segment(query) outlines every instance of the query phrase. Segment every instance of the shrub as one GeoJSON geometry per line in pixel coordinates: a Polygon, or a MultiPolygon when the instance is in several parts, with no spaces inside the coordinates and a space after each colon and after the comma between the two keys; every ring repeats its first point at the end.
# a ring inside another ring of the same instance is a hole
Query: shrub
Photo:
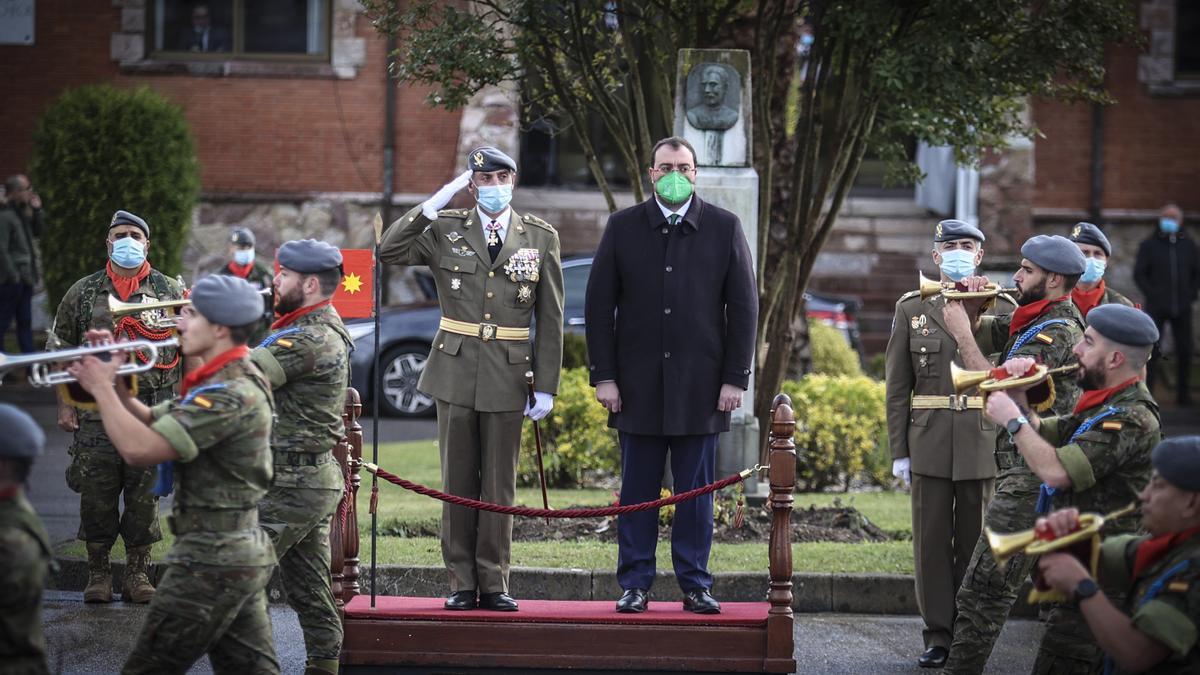
{"type": "Polygon", "coordinates": [[[798,489],[804,491],[818,491],[836,485],[848,490],[850,480],[866,472],[874,480],[886,485],[891,459],[881,460],[887,453],[884,384],[863,376],[831,376],[811,374],[798,381],[784,381],[783,392],[791,397],[797,423],[795,438],[798,458],[797,469],[798,489]]]}
{"type": "MultiPolygon", "coordinates": [[[[608,413],[595,399],[586,367],[563,370],[553,409],[540,423],[543,447],[543,462],[548,486],[562,488],[582,486],[595,475],[611,475],[618,472],[620,457],[616,431],[607,426],[608,413]]],[[[518,468],[518,482],[523,485],[538,485],[534,432],[528,420],[522,436],[521,456],[518,468]]]]}
{"type": "Polygon", "coordinates": [[[566,370],[577,368],[587,368],[589,364],[586,340],[584,336],[579,334],[566,332],[563,336],[563,345],[562,368],[566,370]]]}
{"type": "Polygon", "coordinates": [[[151,227],[149,258],[153,266],[172,277],[180,272],[182,252],[199,190],[198,165],[189,126],[180,108],[146,87],[122,90],[108,85],[91,85],[65,91],[43,114],[34,133],[30,175],[44,199],[49,217],[40,243],[47,262],[44,272],[51,310],[76,280],[103,267],[106,257],[103,229],[116,210],[124,209],[143,217],[151,227]]]}
{"type": "Polygon", "coordinates": [[[858,355],[848,344],[840,331],[820,321],[809,320],[809,335],[812,364],[812,373],[833,376],[841,375],[852,376],[862,375],[862,370],[858,355]]]}

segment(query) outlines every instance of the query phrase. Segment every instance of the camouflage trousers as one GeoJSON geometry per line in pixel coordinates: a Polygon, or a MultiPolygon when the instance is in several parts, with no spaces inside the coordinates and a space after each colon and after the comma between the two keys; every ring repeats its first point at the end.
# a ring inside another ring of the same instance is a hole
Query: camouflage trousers
{"type": "Polygon", "coordinates": [[[271,572],[271,567],[224,567],[194,563],[184,564],[175,563],[169,565],[157,588],[137,642],[122,671],[126,675],[145,673],[184,673],[207,652],[215,673],[279,673],[265,591],[271,572]]]}
{"type": "Polygon", "coordinates": [[[342,496],[342,489],[300,487],[273,485],[265,499],[259,504],[260,524],[272,539],[279,562],[280,573],[289,606],[296,611],[303,634],[308,660],[338,659],[343,637],[341,621],[331,587],[330,523],[342,496]]]}
{"type": "Polygon", "coordinates": [[[158,515],[158,498],[151,492],[157,476],[155,469],[134,467],[125,463],[105,433],[99,420],[82,420],[70,448],[71,461],[66,474],[67,486],[80,495],[80,525],[77,538],[89,543],[100,543],[111,546],[119,534],[127,547],[150,545],[162,539],[158,515]],[[123,496],[124,512],[119,509],[123,496]]]}

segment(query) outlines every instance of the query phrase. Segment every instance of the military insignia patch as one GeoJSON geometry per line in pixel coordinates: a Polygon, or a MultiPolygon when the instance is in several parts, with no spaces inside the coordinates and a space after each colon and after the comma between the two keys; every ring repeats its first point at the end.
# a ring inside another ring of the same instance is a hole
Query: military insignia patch
{"type": "Polygon", "coordinates": [[[1189,583],[1184,581],[1173,581],[1168,584],[1166,589],[1168,592],[1181,593],[1186,593],[1189,589],[1189,583]]]}
{"type": "Polygon", "coordinates": [[[473,159],[476,166],[481,167],[484,165],[484,158],[481,152],[477,152],[473,155],[473,159]]]}
{"type": "Polygon", "coordinates": [[[449,241],[453,244],[458,242],[459,240],[463,238],[456,230],[445,235],[449,241]]]}
{"type": "Polygon", "coordinates": [[[206,409],[212,409],[213,404],[210,400],[205,397],[201,395],[198,395],[193,398],[191,402],[202,407],[206,409]]]}
{"type": "Polygon", "coordinates": [[[291,348],[294,343],[290,340],[281,338],[275,341],[275,343],[282,347],[287,348],[291,348]]]}
{"type": "Polygon", "coordinates": [[[935,229],[935,239],[942,237],[943,231],[942,224],[938,223],[935,229]]]}
{"type": "Polygon", "coordinates": [[[1082,228],[1080,225],[1076,225],[1071,233],[1071,238],[1076,239],[1080,236],[1082,228]]]}
{"type": "Polygon", "coordinates": [[[513,254],[505,264],[503,270],[513,282],[527,281],[536,283],[540,277],[539,271],[540,263],[540,251],[535,248],[520,248],[513,254]]]}
{"type": "Polygon", "coordinates": [[[1119,421],[1106,421],[1101,423],[1101,429],[1107,431],[1118,431],[1123,428],[1123,422],[1119,421]]]}
{"type": "Polygon", "coordinates": [[[469,249],[467,245],[464,244],[461,248],[452,248],[451,251],[457,255],[465,257],[469,256],[474,255],[474,252],[469,249]]]}
{"type": "Polygon", "coordinates": [[[1053,344],[1054,340],[1051,336],[1041,332],[1035,335],[1035,339],[1048,345],[1053,344]]]}
{"type": "Polygon", "coordinates": [[[450,285],[452,290],[460,290],[461,286],[461,278],[456,277],[451,279],[450,285]]]}
{"type": "Polygon", "coordinates": [[[532,291],[531,287],[525,284],[521,284],[518,289],[517,296],[519,302],[526,303],[530,301],[532,297],[532,291]]]}
{"type": "Polygon", "coordinates": [[[925,327],[927,324],[927,319],[926,315],[922,314],[912,318],[910,322],[911,328],[914,330],[918,330],[925,327]]]}

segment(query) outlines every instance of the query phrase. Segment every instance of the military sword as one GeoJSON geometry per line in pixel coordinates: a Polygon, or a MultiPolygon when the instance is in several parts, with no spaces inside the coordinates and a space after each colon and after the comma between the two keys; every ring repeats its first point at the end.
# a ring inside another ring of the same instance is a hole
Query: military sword
{"type": "MultiPolygon", "coordinates": [[[[535,443],[537,466],[544,508],[549,510],[546,482],[543,465],[542,445],[539,424],[537,420],[531,420],[533,425],[535,439],[535,443]]],[[[536,399],[534,385],[534,375],[533,371],[527,371],[525,375],[528,388],[528,402],[531,409],[536,403],[536,399]]],[[[548,516],[546,519],[547,525],[551,524],[548,516]]]]}

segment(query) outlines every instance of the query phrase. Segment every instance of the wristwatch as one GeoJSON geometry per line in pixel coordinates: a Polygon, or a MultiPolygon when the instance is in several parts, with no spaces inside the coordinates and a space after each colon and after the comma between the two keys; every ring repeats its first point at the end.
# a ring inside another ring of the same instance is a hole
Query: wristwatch
{"type": "Polygon", "coordinates": [[[1073,594],[1075,602],[1078,603],[1093,596],[1099,591],[1099,587],[1092,578],[1085,578],[1077,584],[1073,594]]]}
{"type": "Polygon", "coordinates": [[[1028,419],[1023,415],[1018,415],[1018,416],[1010,420],[1005,424],[1005,428],[1009,435],[1012,436],[1019,432],[1021,426],[1029,423],[1028,419]]]}

